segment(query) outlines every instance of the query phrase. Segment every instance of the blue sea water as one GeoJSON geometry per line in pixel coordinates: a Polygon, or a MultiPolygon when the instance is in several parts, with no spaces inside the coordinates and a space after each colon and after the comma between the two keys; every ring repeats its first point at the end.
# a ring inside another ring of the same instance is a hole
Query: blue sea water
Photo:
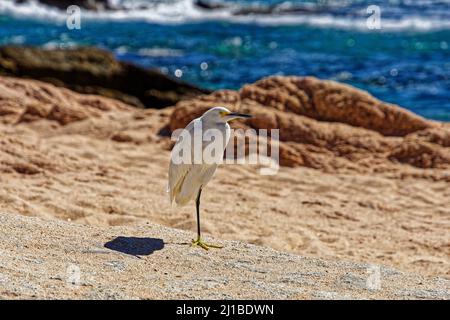
{"type": "Polygon", "coordinates": [[[360,0],[334,1],[254,1],[250,0],[220,1],[228,7],[211,11],[195,7],[192,0],[148,1],[116,0],[112,4],[125,6],[129,9],[111,12],[81,13],[81,29],[69,30],[66,25],[66,13],[34,3],[18,5],[11,0],[0,0],[0,44],[18,44],[37,45],[49,48],[83,45],[96,45],[112,51],[119,59],[133,62],[142,66],[159,68],[163,72],[211,89],[236,88],[269,75],[311,75],[321,78],[338,80],[368,91],[380,99],[400,105],[428,118],[450,121],[450,1],[417,0],[371,1],[360,0]],[[284,13],[236,15],[232,13],[245,8],[265,8],[277,4],[279,9],[300,7],[314,10],[309,13],[284,13]],[[366,23],[371,14],[366,11],[371,4],[379,7],[381,29],[370,29],[366,23]]]}

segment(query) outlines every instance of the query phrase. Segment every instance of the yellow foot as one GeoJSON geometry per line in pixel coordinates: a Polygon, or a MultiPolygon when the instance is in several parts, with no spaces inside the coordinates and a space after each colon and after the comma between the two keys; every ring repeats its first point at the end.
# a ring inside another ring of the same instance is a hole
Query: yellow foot
{"type": "Polygon", "coordinates": [[[223,248],[223,246],[219,245],[209,244],[204,242],[201,238],[197,238],[197,240],[192,240],[192,246],[198,246],[206,250],[209,250],[209,248],[223,248]]]}

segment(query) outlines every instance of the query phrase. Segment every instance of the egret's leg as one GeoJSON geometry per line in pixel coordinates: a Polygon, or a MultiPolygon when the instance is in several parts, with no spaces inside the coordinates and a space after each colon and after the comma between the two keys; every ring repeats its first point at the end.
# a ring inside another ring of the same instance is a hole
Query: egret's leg
{"type": "Polygon", "coordinates": [[[196,205],[197,223],[197,234],[199,240],[201,237],[200,219],[200,200],[202,189],[203,188],[200,188],[196,199],[196,205]]]}
{"type": "Polygon", "coordinates": [[[209,250],[209,248],[222,248],[222,246],[218,245],[209,244],[204,242],[201,237],[200,220],[200,198],[202,190],[200,187],[200,189],[196,199],[196,204],[197,224],[197,238],[196,240],[192,240],[192,246],[198,246],[206,250],[209,250]]]}

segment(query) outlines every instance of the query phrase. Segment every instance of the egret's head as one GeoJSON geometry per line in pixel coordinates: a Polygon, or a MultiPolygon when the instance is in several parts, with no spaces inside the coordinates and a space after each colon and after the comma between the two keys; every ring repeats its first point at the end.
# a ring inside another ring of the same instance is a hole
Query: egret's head
{"type": "Polygon", "coordinates": [[[239,118],[249,118],[253,117],[251,115],[233,112],[224,107],[215,107],[210,109],[203,114],[202,118],[209,121],[218,122],[224,122],[224,123],[231,120],[239,118]]]}

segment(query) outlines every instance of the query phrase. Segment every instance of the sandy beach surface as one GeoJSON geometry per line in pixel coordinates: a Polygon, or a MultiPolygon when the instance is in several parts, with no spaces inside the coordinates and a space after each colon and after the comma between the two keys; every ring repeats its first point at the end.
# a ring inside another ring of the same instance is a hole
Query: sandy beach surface
{"type": "MultiPolygon", "coordinates": [[[[450,173],[447,160],[450,143],[447,127],[425,121],[425,128],[402,136],[388,137],[371,130],[340,123],[319,121],[312,118],[293,114],[300,123],[307,122],[312,133],[323,124],[336,137],[340,127],[366,134],[377,146],[374,152],[357,141],[352,141],[354,150],[364,150],[356,160],[349,156],[341,156],[332,150],[337,144],[319,148],[310,142],[307,151],[298,154],[290,166],[282,166],[275,176],[262,176],[257,165],[222,165],[203,193],[202,225],[204,233],[217,239],[239,241],[307,257],[364,263],[375,263],[431,277],[450,278],[450,173]],[[429,142],[418,141],[417,145],[426,145],[425,151],[417,151],[406,160],[392,159],[383,148],[396,150],[410,139],[423,139],[429,142]],[[303,153],[319,160],[297,165],[303,153]]],[[[195,234],[195,204],[180,208],[170,206],[166,190],[168,161],[171,144],[167,129],[174,120],[173,112],[205,101],[188,102],[160,110],[136,109],[114,100],[92,95],[83,95],[36,81],[1,77],[0,132],[1,175],[0,208],[2,212],[69,221],[72,230],[84,230],[82,225],[100,226],[103,233],[106,226],[127,226],[127,236],[133,236],[133,227],[138,227],[136,236],[146,237],[146,224],[157,224],[187,231],[179,240],[189,241],[195,234]]],[[[284,140],[282,148],[296,148],[301,151],[304,144],[284,140]]],[[[207,260],[208,253],[186,248],[188,254],[207,260]]],[[[253,108],[254,113],[259,110],[252,100],[244,100],[242,109],[253,108]]],[[[148,227],[148,236],[152,237],[152,227],[148,227]]],[[[42,238],[49,237],[42,228],[42,238]]],[[[95,234],[95,228],[85,227],[95,234]]],[[[211,253],[218,256],[226,253],[211,253]]]]}

